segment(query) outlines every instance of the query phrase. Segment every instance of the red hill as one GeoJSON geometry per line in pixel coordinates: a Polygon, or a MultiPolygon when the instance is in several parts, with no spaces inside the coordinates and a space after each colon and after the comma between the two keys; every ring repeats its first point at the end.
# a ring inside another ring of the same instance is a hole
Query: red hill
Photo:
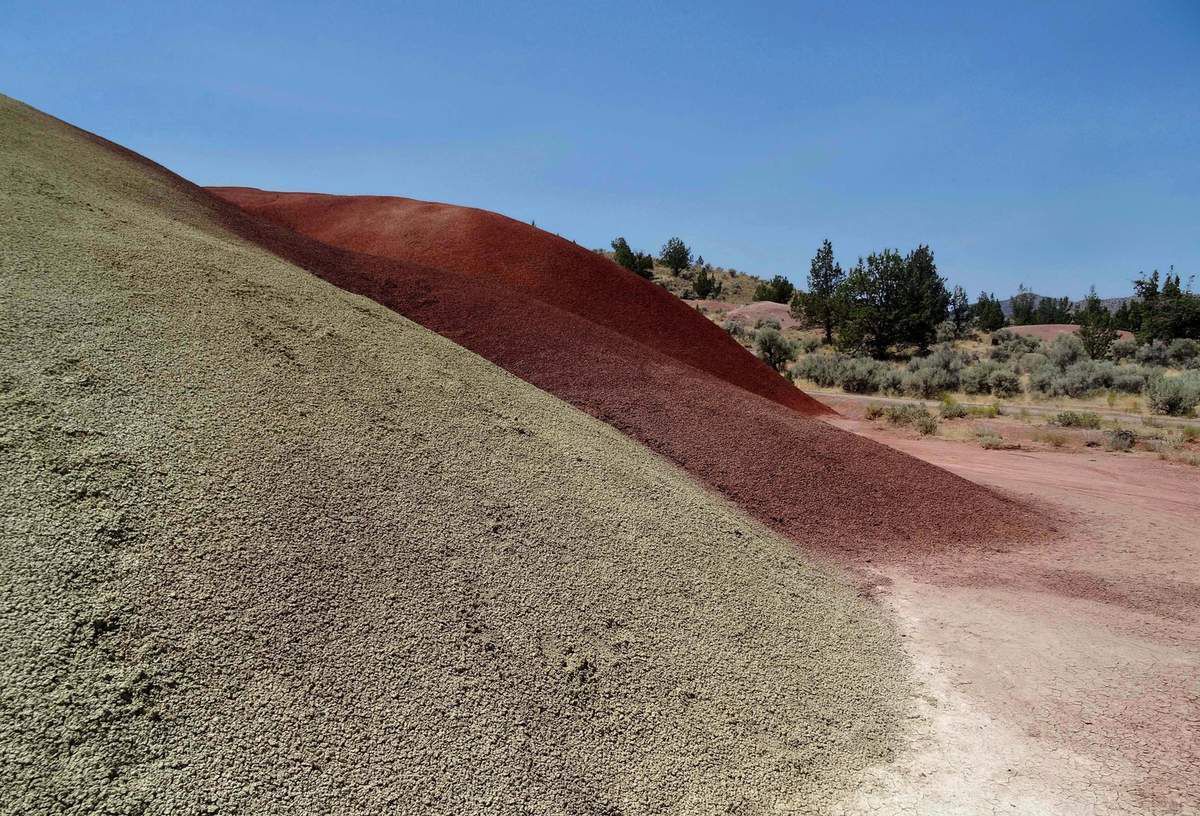
{"type": "Polygon", "coordinates": [[[214,193],[250,212],[341,249],[457,272],[492,281],[610,329],[740,387],[809,415],[830,412],[825,406],[800,391],[730,338],[725,332],[664,289],[633,274],[608,259],[557,236],[502,215],[478,209],[392,197],[269,192],[250,188],[210,188],[214,193]]]}
{"type": "MultiPolygon", "coordinates": [[[[1027,508],[957,476],[742,389],[604,325],[533,297],[503,279],[424,266],[335,248],[264,220],[230,218],[230,226],[248,238],[343,288],[364,295],[449,338],[546,391],[599,418],[671,460],[763,522],[787,534],[810,549],[903,556],[944,547],[983,543],[992,548],[1044,529],[1027,508]]],[[[293,199],[284,222],[307,223],[301,199],[293,199]]],[[[704,319],[680,303],[687,318],[704,319]]],[[[324,212],[326,197],[311,197],[324,212]]],[[[433,235],[419,242],[427,247],[437,243],[433,235]]],[[[663,336],[678,334],[670,327],[664,327],[663,336]]]]}

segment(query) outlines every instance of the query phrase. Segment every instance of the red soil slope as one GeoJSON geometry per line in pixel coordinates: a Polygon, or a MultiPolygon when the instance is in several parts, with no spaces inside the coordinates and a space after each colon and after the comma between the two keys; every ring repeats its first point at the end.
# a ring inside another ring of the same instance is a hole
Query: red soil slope
{"type": "MultiPolygon", "coordinates": [[[[1007,330],[1018,335],[1031,336],[1049,343],[1058,335],[1075,333],[1080,328],[1078,324],[1028,324],[1030,325],[1008,326],[1007,330]]],[[[1123,339],[1132,339],[1133,335],[1130,331],[1120,330],[1117,335],[1123,339]]]]}
{"type": "Polygon", "coordinates": [[[940,469],[746,391],[605,326],[516,291],[506,282],[336,249],[262,220],[231,217],[228,223],[245,237],[349,290],[366,295],[483,356],[520,377],[603,420],[670,459],[762,521],[791,536],[809,549],[898,557],[974,542],[994,546],[1040,534],[1046,526],[1023,506],[940,469]]]}
{"type": "Polygon", "coordinates": [[[609,328],[740,387],[807,414],[828,414],[830,409],[798,390],[729,337],[723,330],[660,287],[642,279],[604,257],[564,239],[502,215],[478,209],[392,197],[283,193],[227,187],[210,191],[250,212],[338,248],[471,275],[498,283],[609,328]]]}

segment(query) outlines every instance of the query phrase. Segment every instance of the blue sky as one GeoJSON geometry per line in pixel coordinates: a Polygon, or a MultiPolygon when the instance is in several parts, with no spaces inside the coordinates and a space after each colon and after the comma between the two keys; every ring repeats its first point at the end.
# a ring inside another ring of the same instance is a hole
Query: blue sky
{"type": "Polygon", "coordinates": [[[1047,294],[1124,294],[1137,270],[1173,265],[1186,276],[1200,272],[1200,2],[922,3],[519,3],[194,3],[10,3],[0,33],[0,90],[145,154],[198,183],[408,196],[492,208],[596,247],[623,233],[638,248],[655,249],[676,233],[711,261],[764,275],[781,273],[801,282],[820,239],[829,237],[843,263],[877,248],[929,243],[950,281],[1007,295],[1021,282],[1047,294]]]}

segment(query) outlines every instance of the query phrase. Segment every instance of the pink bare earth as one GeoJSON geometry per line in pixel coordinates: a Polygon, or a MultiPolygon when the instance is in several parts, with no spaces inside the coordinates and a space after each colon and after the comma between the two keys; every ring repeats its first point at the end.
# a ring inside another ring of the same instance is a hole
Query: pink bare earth
{"type": "Polygon", "coordinates": [[[719,314],[722,318],[735,320],[750,328],[754,328],[759,319],[773,319],[780,323],[782,329],[797,327],[800,323],[792,317],[789,305],[767,301],[760,301],[741,306],[736,306],[722,301],[708,300],[689,301],[694,307],[702,307],[714,315],[719,314]]]}
{"type": "Polygon", "coordinates": [[[902,564],[859,564],[867,585],[894,613],[922,682],[918,750],[897,767],[880,772],[847,810],[878,808],[880,813],[1200,814],[1200,470],[1142,455],[1101,452],[989,451],[970,443],[912,436],[857,419],[835,418],[829,422],[889,445],[976,482],[1039,503],[1066,523],[1066,534],[1053,542],[995,553],[947,551],[902,564]]]}
{"type": "MultiPolygon", "coordinates": [[[[1008,331],[1015,334],[1034,337],[1048,343],[1061,334],[1069,334],[1077,332],[1079,328],[1079,324],[1029,324],[1031,325],[1011,326],[1007,327],[1008,331]]],[[[1133,335],[1130,331],[1118,330],[1118,336],[1122,339],[1132,339],[1133,335]]]]}

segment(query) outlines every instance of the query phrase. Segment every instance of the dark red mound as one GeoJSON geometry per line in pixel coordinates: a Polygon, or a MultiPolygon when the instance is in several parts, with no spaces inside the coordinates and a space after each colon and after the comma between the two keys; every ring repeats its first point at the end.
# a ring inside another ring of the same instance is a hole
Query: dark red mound
{"type": "Polygon", "coordinates": [[[813,549],[903,557],[947,545],[982,544],[993,546],[1038,534],[1046,528],[1027,508],[943,470],[760,397],[578,315],[516,292],[505,282],[335,249],[264,221],[230,218],[230,226],[249,239],[346,289],[366,295],[462,345],[537,386],[602,419],[671,460],[756,517],[813,549]]]}
{"type": "Polygon", "coordinates": [[[731,339],[726,332],[662,288],[644,280],[602,256],[552,234],[494,212],[402,198],[269,192],[250,188],[210,188],[215,194],[257,215],[338,248],[453,271],[493,281],[614,330],[674,358],[711,373],[731,383],[806,414],[827,414],[831,410],[797,389],[731,339]]]}

